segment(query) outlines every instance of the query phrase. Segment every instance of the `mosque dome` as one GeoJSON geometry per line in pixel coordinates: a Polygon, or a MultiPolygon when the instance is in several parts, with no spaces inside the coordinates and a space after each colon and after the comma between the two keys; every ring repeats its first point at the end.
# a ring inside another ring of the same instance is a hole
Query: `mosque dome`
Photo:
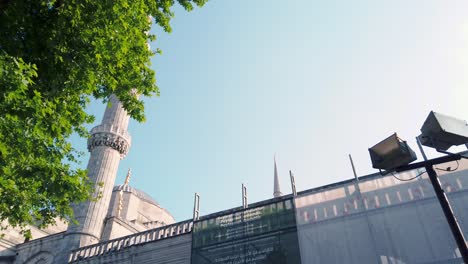
{"type": "Polygon", "coordinates": [[[118,185],[113,187],[113,192],[120,191],[122,190],[124,192],[131,193],[133,194],[142,200],[143,200],[156,206],[161,207],[158,202],[155,201],[150,195],[145,192],[141,190],[139,190],[129,185],[118,185]]]}
{"type": "Polygon", "coordinates": [[[117,216],[127,220],[135,224],[140,224],[146,226],[146,228],[153,228],[164,225],[170,224],[175,222],[175,220],[171,213],[154,200],[150,195],[143,191],[135,188],[127,184],[113,186],[111,201],[108,213],[109,216],[117,216]]]}

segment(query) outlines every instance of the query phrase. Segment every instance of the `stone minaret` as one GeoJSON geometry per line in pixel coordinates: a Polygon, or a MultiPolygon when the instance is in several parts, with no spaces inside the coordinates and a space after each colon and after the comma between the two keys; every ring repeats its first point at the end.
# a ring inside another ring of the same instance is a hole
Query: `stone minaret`
{"type": "Polygon", "coordinates": [[[81,224],[77,225],[70,225],[65,236],[69,249],[72,249],[89,245],[94,244],[100,241],[103,228],[111,197],[112,191],[115,181],[120,160],[126,156],[129,150],[131,142],[131,138],[127,131],[129,120],[128,115],[115,95],[110,96],[110,105],[105,111],[101,124],[95,127],[91,131],[91,136],[88,140],[88,149],[90,153],[90,157],[87,169],[89,178],[94,183],[95,189],[93,197],[98,197],[97,201],[89,201],[79,204],[73,206],[76,220],[81,224]]]}
{"type": "Polygon", "coordinates": [[[274,158],[274,190],[273,195],[275,198],[278,197],[282,196],[282,194],[280,190],[279,178],[278,175],[276,162],[276,158],[274,158]]]}

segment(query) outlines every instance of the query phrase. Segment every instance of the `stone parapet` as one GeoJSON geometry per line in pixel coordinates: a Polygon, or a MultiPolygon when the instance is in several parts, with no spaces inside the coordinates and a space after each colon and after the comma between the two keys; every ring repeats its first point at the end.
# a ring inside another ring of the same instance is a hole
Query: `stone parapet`
{"type": "Polygon", "coordinates": [[[102,256],[124,250],[130,247],[156,241],[191,233],[193,226],[192,220],[185,221],[150,230],[135,234],[111,240],[83,247],[76,250],[73,250],[69,258],[69,263],[75,263],[95,257],[102,256]]]}

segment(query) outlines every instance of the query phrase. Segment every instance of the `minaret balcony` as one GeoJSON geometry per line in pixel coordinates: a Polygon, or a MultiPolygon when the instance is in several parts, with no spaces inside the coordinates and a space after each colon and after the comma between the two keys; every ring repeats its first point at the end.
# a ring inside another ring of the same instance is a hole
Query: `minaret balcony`
{"type": "Polygon", "coordinates": [[[116,150],[121,154],[121,158],[125,157],[128,153],[131,143],[131,137],[129,133],[124,129],[115,126],[103,125],[105,124],[94,127],[91,131],[91,135],[88,141],[88,151],[91,152],[95,148],[101,146],[109,147],[116,150]]]}

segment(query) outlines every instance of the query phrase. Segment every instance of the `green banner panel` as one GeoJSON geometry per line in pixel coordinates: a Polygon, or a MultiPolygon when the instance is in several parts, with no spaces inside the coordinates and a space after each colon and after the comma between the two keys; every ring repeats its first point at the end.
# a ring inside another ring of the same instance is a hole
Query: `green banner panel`
{"type": "Polygon", "coordinates": [[[278,263],[291,264],[300,263],[300,258],[293,203],[291,199],[287,199],[251,208],[238,210],[200,220],[194,224],[192,240],[192,264],[205,264],[209,263],[232,264],[274,264],[278,263]]]}

